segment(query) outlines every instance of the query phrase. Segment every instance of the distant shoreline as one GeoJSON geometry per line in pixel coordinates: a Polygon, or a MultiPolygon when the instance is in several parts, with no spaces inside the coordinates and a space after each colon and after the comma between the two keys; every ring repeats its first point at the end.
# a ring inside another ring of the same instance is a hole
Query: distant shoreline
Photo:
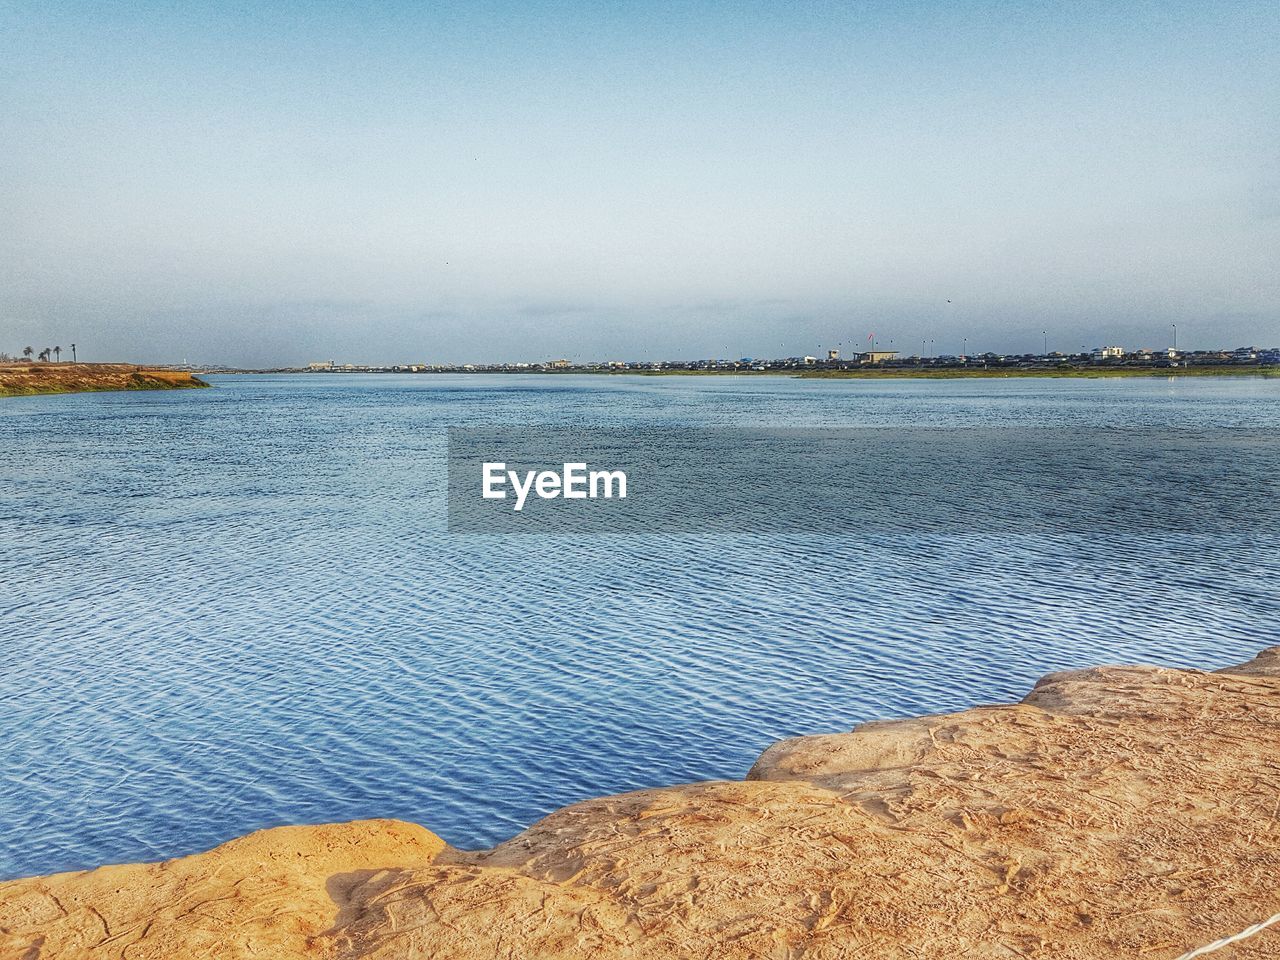
{"type": "Polygon", "coordinates": [[[0,363],[0,398],[65,394],[72,393],[144,390],[165,390],[202,388],[210,386],[187,371],[179,371],[127,364],[48,363],[0,363]]]}
{"type": "Polygon", "coordinates": [[[985,378],[1068,378],[1079,379],[1140,377],[1155,378],[1217,376],[1258,377],[1265,378],[1280,377],[1280,366],[1247,368],[1217,367],[1192,367],[1151,369],[1131,368],[1074,368],[1069,370],[1055,369],[982,368],[823,370],[804,371],[788,370],[763,371],[675,370],[643,371],[571,371],[577,373],[650,376],[784,376],[799,379],[956,379],[985,378]]]}
{"type": "Polygon", "coordinates": [[[993,368],[922,370],[811,371],[798,374],[801,379],[832,379],[853,378],[876,379],[904,378],[943,379],[983,378],[1112,378],[1138,377],[1155,378],[1225,376],[1270,378],[1280,376],[1280,366],[1250,367],[1208,366],[1193,366],[1173,368],[1085,368],[1034,370],[993,368]]]}
{"type": "Polygon", "coordinates": [[[990,379],[1013,378],[1074,379],[1207,377],[1218,376],[1258,378],[1280,378],[1280,366],[1207,365],[1197,366],[1146,368],[1122,367],[1085,367],[1038,369],[1007,367],[879,368],[827,370],[781,369],[758,370],[744,369],[525,369],[464,369],[460,368],[417,370],[382,368],[312,371],[293,368],[204,370],[200,372],[212,375],[289,375],[293,376],[338,375],[507,375],[673,377],[784,377],[796,379],[990,379]]]}

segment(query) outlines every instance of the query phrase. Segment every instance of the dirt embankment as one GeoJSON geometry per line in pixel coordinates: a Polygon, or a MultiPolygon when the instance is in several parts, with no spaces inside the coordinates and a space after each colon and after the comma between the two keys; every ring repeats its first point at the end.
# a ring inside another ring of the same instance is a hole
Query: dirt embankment
{"type": "MultiPolygon", "coordinates": [[[[764,752],[745,782],[713,782],[642,791],[568,806],[491,851],[454,851],[421,827],[387,820],[263,831],[193,857],[0,884],[0,957],[27,960],[169,960],[491,958],[718,958],[930,960],[1102,959],[1166,960],[1243,930],[1280,909],[1280,646],[1247,664],[1217,673],[1138,667],[1107,667],[1048,676],[1020,704],[866,725],[853,732],[785,740],[764,752]]],[[[1279,924],[1213,956],[1242,960],[1280,957],[1279,924]]]]}
{"type": "Polygon", "coordinates": [[[0,397],[99,391],[184,389],[205,387],[209,385],[189,372],[151,368],[127,364],[47,363],[0,363],[0,397]]]}

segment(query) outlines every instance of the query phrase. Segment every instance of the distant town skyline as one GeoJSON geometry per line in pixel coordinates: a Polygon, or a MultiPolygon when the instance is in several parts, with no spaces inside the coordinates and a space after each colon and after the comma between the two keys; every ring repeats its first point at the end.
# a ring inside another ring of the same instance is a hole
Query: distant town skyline
{"type": "MultiPolygon", "coordinates": [[[[846,358],[872,351],[896,353],[903,357],[927,358],[994,355],[1027,356],[1063,355],[1068,356],[1120,350],[1120,355],[1235,351],[1246,347],[1273,353],[1280,342],[1280,327],[1270,338],[1254,336],[1237,342],[1221,340],[1215,342],[1196,337],[1195,331],[1179,330],[1169,323],[1163,345],[1158,344],[1159,337],[1149,338],[1149,342],[1128,339],[1123,342],[1098,338],[1075,345],[1059,344],[1047,329],[1033,337],[1023,336],[1021,342],[1034,344],[1017,349],[1000,349],[985,345],[979,338],[962,336],[954,343],[928,336],[901,343],[896,337],[856,338],[793,344],[797,349],[789,351],[784,340],[771,349],[738,351],[729,348],[707,352],[675,352],[664,355],[653,349],[634,354],[606,350],[592,354],[584,349],[551,351],[541,354],[500,355],[480,345],[455,357],[432,352],[428,346],[405,341],[392,356],[371,357],[362,353],[359,345],[334,350],[329,357],[308,356],[304,359],[272,360],[255,363],[231,362],[215,357],[192,355],[189,350],[174,356],[146,358],[146,362],[241,368],[300,368],[332,362],[335,366],[388,367],[405,363],[447,366],[545,364],[562,358],[574,364],[607,363],[612,360],[631,362],[657,362],[759,358],[776,359],[812,356],[825,357],[833,351],[846,358]]],[[[22,359],[26,348],[9,345],[0,348],[0,358],[22,359]]],[[[92,362],[109,362],[123,358],[98,352],[83,358],[92,362]]],[[[28,358],[46,348],[34,345],[28,358]]]]}
{"type": "Polygon", "coordinates": [[[584,359],[559,358],[516,362],[427,363],[404,361],[393,364],[359,364],[334,360],[309,362],[305,368],[275,368],[281,371],[317,373],[402,372],[418,373],[461,372],[642,372],[667,371],[768,372],[873,370],[877,372],[949,370],[1082,371],[1119,368],[1147,371],[1196,367],[1242,372],[1280,368],[1280,345],[1184,351],[1170,347],[1163,350],[1129,349],[1115,344],[1072,353],[1034,353],[904,354],[895,349],[870,349],[844,352],[836,348],[792,357],[688,358],[671,357],[660,360],[584,359]]]}
{"type": "Polygon", "coordinates": [[[837,345],[853,350],[871,329],[906,353],[931,340],[939,351],[1039,352],[1047,328],[1052,349],[1168,346],[1171,322],[1188,349],[1280,341],[1280,123],[1280,7],[1260,0],[1050,5],[1028,2],[655,2],[625,6],[556,2],[186,5],[134,0],[109,5],[12,1],[0,8],[0,340],[7,348],[77,341],[83,358],[294,366],[333,356],[359,362],[701,357],[805,354],[837,345]]]}

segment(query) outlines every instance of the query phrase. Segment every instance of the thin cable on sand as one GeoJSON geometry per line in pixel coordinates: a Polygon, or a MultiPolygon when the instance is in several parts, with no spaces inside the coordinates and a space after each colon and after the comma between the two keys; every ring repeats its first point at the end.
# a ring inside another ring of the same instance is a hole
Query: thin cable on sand
{"type": "Polygon", "coordinates": [[[1252,936],[1280,921],[1280,912],[1269,918],[1250,927],[1234,935],[1195,949],[1180,956],[1176,960],[1191,960],[1252,936]]]}

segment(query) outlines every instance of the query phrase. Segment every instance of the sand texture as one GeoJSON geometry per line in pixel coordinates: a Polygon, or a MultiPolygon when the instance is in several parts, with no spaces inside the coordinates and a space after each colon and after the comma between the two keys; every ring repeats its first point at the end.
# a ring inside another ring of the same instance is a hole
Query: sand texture
{"type": "MultiPolygon", "coordinates": [[[[1146,667],[1106,667],[1047,676],[1022,703],[863,726],[850,733],[797,738],[770,746],[743,782],[710,782],[641,791],[567,806],[492,851],[454,851],[421,827],[387,820],[270,830],[167,863],[115,867],[0,884],[0,956],[8,960],[227,960],[294,957],[387,960],[462,958],[769,958],[779,960],[1005,960],[1011,958],[1168,960],[1280,912],[1280,646],[1239,667],[1216,673],[1146,667]]],[[[1214,956],[1215,960],[1280,958],[1279,924],[1214,956]]]]}
{"type": "Polygon", "coordinates": [[[1,363],[0,368],[0,397],[64,393],[130,390],[163,390],[205,387],[209,385],[186,371],[155,369],[128,364],[44,363],[1,363]]]}

